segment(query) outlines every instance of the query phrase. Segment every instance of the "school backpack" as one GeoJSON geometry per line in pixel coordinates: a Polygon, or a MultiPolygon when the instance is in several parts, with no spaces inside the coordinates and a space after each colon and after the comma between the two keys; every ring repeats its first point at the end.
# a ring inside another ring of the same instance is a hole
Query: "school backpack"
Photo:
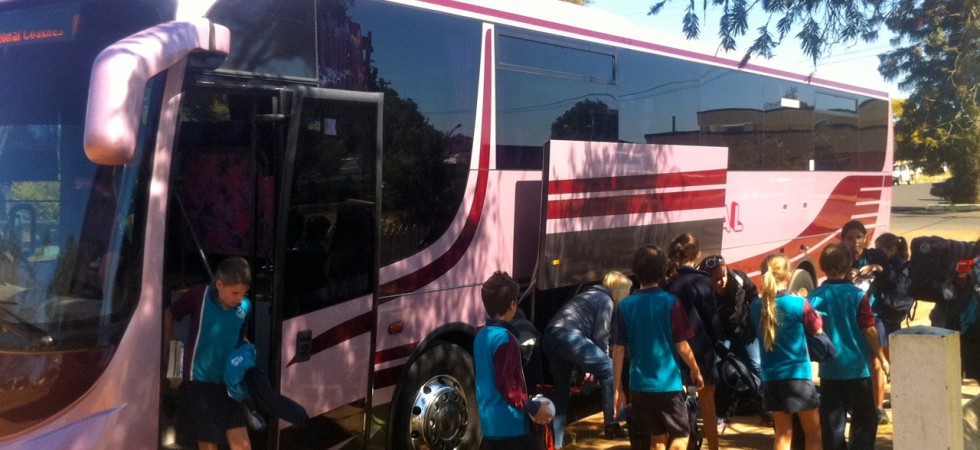
{"type": "Polygon", "coordinates": [[[956,296],[954,283],[955,275],[955,264],[962,259],[972,259],[976,254],[977,250],[973,243],[969,242],[949,240],[938,236],[912,238],[910,249],[911,255],[908,268],[910,281],[908,293],[912,298],[933,302],[948,302],[954,300],[956,296]]]}
{"type": "Polygon", "coordinates": [[[875,287],[875,309],[882,320],[893,323],[898,323],[908,318],[916,299],[909,293],[911,280],[908,262],[897,259],[892,259],[891,264],[890,276],[885,280],[881,280],[875,287]]]}
{"type": "Polygon", "coordinates": [[[749,369],[747,365],[735,356],[733,352],[729,352],[723,356],[720,356],[717,366],[719,376],[724,384],[733,391],[737,393],[756,393],[760,391],[761,386],[761,382],[758,376],[749,369]]]}

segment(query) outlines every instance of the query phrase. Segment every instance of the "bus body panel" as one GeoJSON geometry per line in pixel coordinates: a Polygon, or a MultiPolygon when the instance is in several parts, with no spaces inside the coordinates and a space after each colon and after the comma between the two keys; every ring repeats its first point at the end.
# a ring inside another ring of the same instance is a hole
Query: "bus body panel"
{"type": "MultiPolygon", "coordinates": [[[[403,0],[362,3],[415,14],[422,10],[446,19],[463,18],[480,22],[480,33],[458,47],[479,47],[476,89],[473,112],[457,132],[468,134],[470,159],[459,203],[445,231],[405,256],[378,266],[376,293],[289,317],[269,317],[276,335],[279,378],[272,383],[314,415],[349,424],[348,433],[355,434],[373,420],[358,415],[394,403],[407,368],[448,325],[481,326],[485,319],[479,286],[493,270],[507,270],[533,291],[559,290],[594,281],[606,269],[628,270],[631,247],[641,242],[664,245],[677,234],[692,231],[701,237],[704,252],[721,252],[734,267],[755,275],[764,255],[782,250],[797,264],[815,256],[829,242],[836,240],[839,226],[851,218],[861,220],[873,233],[888,230],[891,199],[890,178],[893,139],[887,111],[874,123],[862,122],[858,107],[846,112],[821,110],[820,96],[871,98],[867,105],[889,109],[884,93],[749,64],[742,72],[811,85],[802,110],[788,112],[762,103],[745,115],[728,105],[712,106],[723,97],[712,91],[695,100],[698,116],[673,129],[660,122],[644,130],[630,120],[618,126],[631,142],[606,142],[538,135],[541,130],[515,130],[511,101],[515,93],[500,78],[547,72],[499,59],[500,37],[594,51],[622,66],[631,58],[658,58],[695,63],[697,68],[735,69],[738,62],[668,46],[640,34],[623,20],[596,20],[597,12],[552,2],[500,2],[489,6],[477,1],[403,0]],[[780,113],[789,121],[821,115],[846,129],[871,130],[882,143],[883,167],[842,170],[820,166],[834,151],[810,156],[810,170],[744,170],[732,167],[742,153],[730,135],[770,137],[760,124],[773,124],[780,113]],[[680,177],[676,184],[609,189],[619,180],[648,176],[680,177]],[[514,165],[506,160],[515,149],[541,152],[540,165],[514,165]],[[310,331],[310,360],[297,359],[300,334],[310,331]],[[561,190],[578,182],[599,183],[599,188],[561,190]],[[682,176],[694,172],[711,176],[688,184],[682,176]],[[531,148],[513,137],[533,132],[531,148]],[[760,117],[754,128],[740,121],[742,117],[760,117]],[[658,207],[671,195],[677,208],[658,207]],[[594,272],[587,271],[589,258],[594,258],[594,272]],[[592,245],[592,253],[580,251],[583,245],[592,245]]],[[[0,436],[0,448],[152,448],[159,445],[161,321],[166,300],[172,296],[163,278],[167,226],[173,219],[170,183],[185,73],[228,78],[227,86],[246,79],[277,86],[323,82],[195,67],[187,69],[187,57],[169,69],[160,106],[147,193],[139,299],[116,347],[97,346],[78,360],[104,363],[90,387],[68,406],[19,432],[0,436]]],[[[673,105],[625,98],[610,102],[621,118],[627,109],[662,111],[673,105]]],[[[204,14],[215,2],[176,2],[178,19],[204,14]]],[[[631,73],[623,73],[601,86],[627,86],[631,73]]],[[[383,31],[365,22],[364,38],[383,31]]],[[[361,445],[357,436],[343,439],[339,445],[361,445]]],[[[458,129],[447,127],[440,131],[449,140],[458,129]]],[[[521,304],[534,315],[536,305],[531,301],[521,304]]],[[[244,91],[255,88],[244,80],[237,87],[244,91]]],[[[281,421],[273,428],[290,431],[289,424],[281,421]]],[[[710,79],[695,84],[707,92],[710,79]]],[[[380,423],[392,418],[386,414],[372,419],[380,423]]],[[[540,325],[546,316],[531,318],[540,325]]]]}

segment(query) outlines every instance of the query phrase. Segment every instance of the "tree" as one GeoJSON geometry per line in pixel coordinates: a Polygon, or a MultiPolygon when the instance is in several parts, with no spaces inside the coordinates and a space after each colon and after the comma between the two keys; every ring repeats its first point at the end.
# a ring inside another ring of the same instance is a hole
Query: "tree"
{"type": "Polygon", "coordinates": [[[608,141],[613,142],[617,140],[618,132],[618,111],[612,109],[603,101],[587,99],[578,102],[556,119],[551,126],[551,139],[598,141],[608,141]]]}
{"type": "MultiPolygon", "coordinates": [[[[754,9],[760,9],[765,21],[740,62],[744,66],[752,56],[771,57],[773,49],[795,30],[801,49],[815,64],[836,45],[877,40],[880,27],[886,26],[897,35],[892,44],[895,50],[880,56],[879,72],[887,79],[903,78],[899,85],[912,93],[904,105],[904,111],[896,126],[899,155],[925,163],[927,171],[936,172],[946,162],[953,173],[952,189],[954,202],[976,202],[980,193],[980,107],[977,100],[980,83],[980,2],[973,0],[766,0],[759,2],[740,0],[704,0],[699,11],[694,0],[683,0],[689,4],[681,26],[688,39],[700,37],[700,23],[709,6],[722,10],[718,30],[721,48],[727,51],[737,50],[736,39],[747,34],[749,13],[754,9]]],[[[649,15],[656,15],[671,0],[661,0],[650,7],[649,15]]]]}
{"type": "MultiPolygon", "coordinates": [[[[859,41],[872,42],[878,38],[878,31],[884,23],[891,6],[896,0],[765,0],[761,1],[737,0],[703,0],[700,15],[695,0],[682,0],[688,3],[682,25],[682,29],[688,39],[697,39],[701,32],[701,17],[706,15],[709,4],[721,10],[718,31],[721,49],[728,51],[737,51],[737,38],[747,34],[749,13],[758,7],[764,17],[764,24],[757,29],[757,36],[742,58],[742,65],[746,64],[753,55],[771,58],[773,51],[794,29],[799,28],[795,36],[799,41],[802,51],[815,63],[835,45],[853,43],[859,41]]],[[[657,15],[670,0],[661,0],[650,7],[648,15],[657,15]]]]}
{"type": "Polygon", "coordinates": [[[559,0],[564,2],[571,3],[584,6],[589,4],[593,1],[591,0],[559,0]]]}
{"type": "Polygon", "coordinates": [[[886,79],[895,79],[904,74],[900,87],[912,93],[904,103],[901,118],[895,124],[896,152],[923,163],[927,171],[937,173],[945,162],[953,173],[950,201],[976,203],[980,189],[980,106],[978,99],[980,80],[980,4],[974,0],[928,0],[922,1],[902,0],[886,22],[896,36],[892,41],[894,51],[880,56],[879,70],[886,79]]]}

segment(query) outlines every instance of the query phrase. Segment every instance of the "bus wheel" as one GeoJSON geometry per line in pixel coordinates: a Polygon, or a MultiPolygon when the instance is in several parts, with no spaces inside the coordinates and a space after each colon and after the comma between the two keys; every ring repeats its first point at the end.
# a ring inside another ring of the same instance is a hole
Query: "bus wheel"
{"type": "Polygon", "coordinates": [[[449,342],[437,342],[418,358],[410,368],[395,407],[394,418],[391,428],[393,448],[401,450],[434,449],[466,449],[477,448],[479,444],[479,417],[476,403],[474,365],[471,355],[460,347],[449,342]]]}
{"type": "Polygon", "coordinates": [[[811,274],[806,270],[798,268],[794,270],[790,284],[790,292],[804,296],[806,296],[810,293],[812,293],[815,287],[815,283],[811,274]],[[805,289],[806,293],[801,292],[801,289],[805,289]]]}

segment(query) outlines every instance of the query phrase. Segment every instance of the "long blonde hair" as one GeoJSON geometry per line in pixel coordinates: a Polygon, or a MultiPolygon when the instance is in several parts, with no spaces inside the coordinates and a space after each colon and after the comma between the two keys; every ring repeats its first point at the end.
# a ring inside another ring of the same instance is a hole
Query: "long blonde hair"
{"type": "Polygon", "coordinates": [[[602,284],[610,290],[614,303],[618,304],[618,302],[630,294],[630,291],[633,283],[629,278],[620,272],[616,271],[611,271],[606,273],[603,279],[602,284]]]}
{"type": "Polygon", "coordinates": [[[776,254],[769,257],[763,277],[763,283],[761,295],[760,328],[763,339],[764,348],[769,352],[773,349],[776,338],[776,329],[778,325],[778,320],[776,306],[776,294],[787,280],[790,275],[788,260],[784,254],[776,254]]]}

